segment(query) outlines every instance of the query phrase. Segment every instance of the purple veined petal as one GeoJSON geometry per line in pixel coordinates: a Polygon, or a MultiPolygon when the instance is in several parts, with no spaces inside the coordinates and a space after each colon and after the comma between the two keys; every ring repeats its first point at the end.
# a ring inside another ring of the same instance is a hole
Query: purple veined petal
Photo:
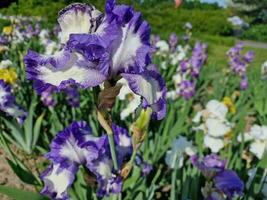
{"type": "Polygon", "coordinates": [[[113,134],[114,132],[114,138],[116,146],[117,158],[119,166],[122,166],[123,163],[128,156],[128,159],[131,155],[133,150],[132,144],[132,141],[128,131],[125,129],[116,125],[117,124],[112,124],[113,134]]]}
{"type": "Polygon", "coordinates": [[[226,164],[226,160],[222,160],[219,156],[215,154],[210,154],[212,155],[208,155],[203,158],[198,157],[200,156],[195,155],[191,156],[191,160],[192,164],[196,167],[202,172],[205,177],[209,179],[215,176],[217,172],[223,171],[225,168],[226,164]]]}
{"type": "Polygon", "coordinates": [[[54,200],[68,200],[70,199],[67,193],[67,190],[72,184],[74,182],[75,176],[78,170],[78,167],[76,165],[72,165],[67,168],[60,168],[60,167],[59,163],[54,165],[53,164],[40,176],[43,181],[45,185],[42,191],[41,190],[41,194],[45,195],[53,199],[54,200]]]}
{"type": "Polygon", "coordinates": [[[97,68],[97,64],[85,60],[81,55],[71,52],[67,50],[63,49],[60,53],[55,56],[51,56],[41,55],[30,50],[24,59],[28,79],[34,81],[34,86],[37,92],[40,94],[48,88],[53,87],[59,91],[65,88],[66,82],[71,82],[83,88],[93,87],[103,82],[106,78],[97,68]],[[59,56],[64,55],[62,58],[59,56]]]}
{"type": "Polygon", "coordinates": [[[11,87],[2,80],[0,80],[0,110],[4,112],[4,113],[17,119],[17,120],[20,124],[23,123],[27,116],[27,112],[25,111],[17,105],[15,101],[15,97],[12,93],[11,91],[11,87]]]}
{"type": "Polygon", "coordinates": [[[116,0],[107,0],[106,3],[106,16],[109,22],[110,21],[115,20],[123,26],[130,21],[134,14],[134,10],[131,6],[123,5],[116,5],[116,0]]]}
{"type": "Polygon", "coordinates": [[[95,32],[99,25],[101,24],[103,17],[102,13],[96,9],[95,8],[94,6],[80,3],[73,3],[65,8],[59,12],[58,21],[59,24],[62,32],[61,33],[60,38],[61,36],[61,43],[65,43],[68,41],[70,33],[71,34],[81,34],[85,33],[87,34],[95,32]]]}
{"type": "Polygon", "coordinates": [[[152,114],[154,118],[158,119],[159,120],[163,118],[164,118],[166,111],[166,87],[165,83],[163,79],[159,73],[155,71],[144,71],[144,72],[140,74],[136,74],[124,73],[122,75],[128,82],[129,86],[132,91],[138,95],[142,96],[144,98],[143,105],[144,107],[149,106],[152,108],[154,114],[152,114]]]}
{"type": "Polygon", "coordinates": [[[91,34],[72,34],[67,44],[67,48],[68,48],[72,49],[75,53],[75,51],[82,55],[88,60],[97,64],[97,68],[96,69],[100,72],[105,75],[109,75],[108,74],[110,70],[110,53],[108,50],[108,48],[113,41],[118,39],[121,34],[121,31],[115,22],[108,23],[107,19],[105,18],[103,22],[99,27],[95,33],[91,34]]]}
{"type": "Polygon", "coordinates": [[[50,152],[46,154],[46,157],[54,163],[59,163],[61,168],[67,168],[75,163],[77,165],[81,164],[85,164],[88,159],[92,160],[98,157],[98,150],[96,146],[89,151],[87,148],[83,148],[82,145],[86,142],[91,141],[95,143],[96,138],[91,135],[91,127],[87,126],[86,122],[80,121],[82,122],[74,122],[67,127],[63,130],[59,132],[52,142],[50,146],[51,150],[50,152]]]}
{"type": "Polygon", "coordinates": [[[10,105],[14,103],[15,99],[14,95],[12,95],[11,91],[11,87],[2,80],[0,80],[0,108],[3,107],[10,105]]]}
{"type": "Polygon", "coordinates": [[[97,194],[99,197],[108,196],[111,194],[117,194],[121,193],[122,189],[123,180],[122,179],[120,176],[116,176],[114,173],[110,178],[106,179],[102,179],[101,177],[98,178],[98,182],[99,188],[98,186],[97,194]]]}
{"type": "Polygon", "coordinates": [[[114,76],[118,75],[119,72],[127,72],[131,71],[138,72],[144,71],[145,68],[150,60],[150,54],[151,48],[149,39],[150,33],[150,27],[147,22],[143,20],[140,13],[135,13],[129,21],[129,22],[122,26],[122,30],[121,35],[119,40],[115,40],[112,45],[111,52],[112,62],[111,75],[114,76]]]}
{"type": "Polygon", "coordinates": [[[242,195],[244,188],[244,184],[242,181],[234,171],[230,170],[225,170],[218,173],[217,174],[214,179],[215,185],[216,188],[221,191],[230,199],[235,195],[242,195]]]}

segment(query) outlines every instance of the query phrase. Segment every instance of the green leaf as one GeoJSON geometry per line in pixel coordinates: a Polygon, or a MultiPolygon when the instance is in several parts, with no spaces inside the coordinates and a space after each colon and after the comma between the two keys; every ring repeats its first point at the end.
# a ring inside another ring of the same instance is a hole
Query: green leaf
{"type": "Polygon", "coordinates": [[[24,125],[24,135],[27,146],[28,152],[31,153],[32,149],[32,144],[31,146],[33,139],[33,121],[34,113],[36,105],[36,103],[35,98],[34,98],[31,103],[30,110],[29,108],[28,116],[23,125],[24,125]]]}
{"type": "Polygon", "coordinates": [[[258,166],[259,167],[263,169],[266,169],[267,167],[267,153],[265,153],[263,157],[259,163],[258,166]]]}
{"type": "Polygon", "coordinates": [[[36,145],[36,144],[38,140],[40,133],[41,125],[43,120],[44,114],[44,113],[38,117],[34,126],[33,132],[33,136],[32,145],[31,144],[32,148],[36,145]]]}
{"type": "Polygon", "coordinates": [[[28,170],[27,169],[18,159],[16,164],[12,161],[8,159],[7,160],[7,161],[10,166],[14,172],[18,177],[20,180],[28,184],[35,185],[37,184],[37,181],[34,175],[28,170]]]}
{"type": "Polygon", "coordinates": [[[17,146],[26,150],[26,148],[27,148],[24,140],[22,136],[22,130],[17,126],[13,123],[8,121],[9,120],[4,119],[3,120],[7,127],[11,130],[11,134],[12,136],[15,140],[17,146]]]}
{"type": "Polygon", "coordinates": [[[0,193],[1,193],[8,196],[9,197],[15,200],[49,200],[49,199],[45,197],[35,193],[22,190],[7,186],[0,185],[0,193]]]}

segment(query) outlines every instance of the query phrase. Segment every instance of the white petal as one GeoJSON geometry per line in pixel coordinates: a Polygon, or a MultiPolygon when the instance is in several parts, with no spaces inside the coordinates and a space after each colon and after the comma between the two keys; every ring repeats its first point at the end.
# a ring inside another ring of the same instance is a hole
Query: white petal
{"type": "Polygon", "coordinates": [[[72,8],[66,8],[66,11],[62,11],[64,12],[59,16],[58,20],[61,30],[60,36],[61,40],[61,43],[66,43],[66,42],[69,38],[70,34],[78,34],[89,33],[91,32],[93,27],[91,26],[97,26],[93,24],[94,19],[98,18],[101,14],[102,13],[94,8],[94,7],[83,4],[75,4],[79,7],[83,7],[82,9],[78,8],[73,4],[73,6],[71,5],[68,7],[72,6],[72,8]]]}
{"type": "Polygon", "coordinates": [[[134,30],[132,30],[127,26],[122,29],[122,40],[119,46],[113,56],[112,61],[113,65],[112,63],[113,68],[112,69],[112,73],[116,74],[120,69],[126,66],[133,65],[135,60],[134,60],[136,56],[137,52],[137,51],[142,45],[142,43],[139,35],[137,34],[139,33],[134,33],[134,30]]]}
{"type": "Polygon", "coordinates": [[[73,181],[73,176],[72,172],[66,169],[59,169],[59,165],[54,165],[52,171],[49,175],[44,177],[43,180],[47,186],[57,193],[57,194],[56,198],[58,199],[63,198],[63,196],[71,182],[73,181]]]}
{"type": "Polygon", "coordinates": [[[209,148],[210,148],[213,153],[218,153],[224,146],[223,140],[221,139],[214,138],[207,135],[204,138],[204,145],[209,148]]]}
{"type": "Polygon", "coordinates": [[[251,142],[250,148],[250,152],[251,152],[259,159],[261,159],[266,151],[266,141],[264,142],[260,141],[256,141],[252,143],[251,142]]]}
{"type": "Polygon", "coordinates": [[[210,118],[206,120],[206,126],[208,130],[208,134],[214,137],[220,137],[225,135],[231,131],[231,127],[226,125],[226,124],[217,119],[210,118]]]}
{"type": "Polygon", "coordinates": [[[216,100],[211,100],[211,102],[210,100],[206,106],[206,109],[213,115],[218,118],[223,120],[223,118],[224,120],[228,111],[228,109],[226,105],[216,100]]]}

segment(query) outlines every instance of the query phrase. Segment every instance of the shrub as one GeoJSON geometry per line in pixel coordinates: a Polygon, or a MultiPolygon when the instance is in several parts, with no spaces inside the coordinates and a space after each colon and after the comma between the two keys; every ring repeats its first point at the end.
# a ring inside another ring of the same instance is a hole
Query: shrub
{"type": "Polygon", "coordinates": [[[267,42],[267,25],[265,25],[261,24],[263,25],[255,25],[250,28],[251,29],[246,30],[242,36],[242,39],[256,40],[258,41],[267,42]]]}

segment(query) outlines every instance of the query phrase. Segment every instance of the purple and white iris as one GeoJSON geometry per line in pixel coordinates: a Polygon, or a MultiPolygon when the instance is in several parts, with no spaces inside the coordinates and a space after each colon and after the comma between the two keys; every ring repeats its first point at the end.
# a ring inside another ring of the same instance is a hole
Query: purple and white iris
{"type": "Polygon", "coordinates": [[[192,156],[191,158],[192,164],[200,170],[203,174],[207,180],[212,182],[214,186],[210,187],[213,185],[207,184],[202,190],[204,196],[206,200],[228,199],[232,199],[234,197],[238,195],[242,195],[243,194],[244,186],[243,182],[233,170],[228,170],[224,167],[226,167],[226,160],[221,159],[220,157],[215,154],[211,154],[204,157],[205,158],[200,158],[196,155],[192,156]]]}
{"type": "Polygon", "coordinates": [[[59,14],[58,21],[61,28],[61,41],[64,46],[62,50],[53,56],[41,55],[33,51],[29,51],[24,60],[26,65],[26,69],[29,79],[34,81],[34,87],[39,94],[51,87],[57,92],[62,91],[68,86],[72,84],[84,89],[97,86],[106,81],[114,84],[122,77],[127,80],[130,88],[133,92],[142,97],[142,107],[151,107],[153,110],[152,118],[161,119],[166,115],[166,91],[165,82],[155,67],[151,67],[151,61],[150,54],[151,50],[150,39],[150,28],[148,23],[142,19],[141,13],[135,12],[132,7],[124,5],[116,5],[115,0],[107,0],[106,5],[106,12],[103,14],[92,6],[78,3],[72,4],[64,9],[59,14]]]}
{"type": "Polygon", "coordinates": [[[243,90],[247,89],[249,85],[248,86],[248,81],[246,71],[248,66],[253,60],[255,56],[254,52],[253,51],[249,51],[242,55],[243,45],[242,43],[239,43],[236,45],[227,52],[227,54],[229,61],[228,60],[229,66],[230,66],[232,71],[241,78],[240,85],[240,89],[243,90]]]}
{"type": "MultiPolygon", "coordinates": [[[[108,136],[106,135],[99,137],[93,136],[91,129],[85,122],[82,121],[78,122],[74,122],[66,128],[58,133],[50,145],[51,150],[46,156],[51,162],[50,166],[41,176],[41,178],[45,184],[42,194],[46,195],[55,200],[64,200],[69,199],[67,190],[70,188],[74,181],[75,175],[79,169],[79,166],[84,166],[93,174],[97,181],[98,185],[98,196],[110,195],[112,193],[120,193],[122,188],[122,178],[119,174],[119,171],[115,171],[113,165],[108,142],[108,136]]],[[[124,164],[132,153],[132,144],[130,136],[126,130],[114,124],[112,126],[114,134],[116,148],[116,152],[118,156],[118,161],[120,170],[124,164]]]]}
{"type": "Polygon", "coordinates": [[[180,62],[176,73],[173,77],[174,82],[176,91],[170,91],[167,95],[173,99],[177,99],[180,95],[181,96],[186,100],[190,100],[195,94],[195,86],[201,70],[205,63],[207,59],[207,45],[203,43],[197,42],[194,47],[192,53],[191,57],[188,59],[184,59],[180,62]]]}
{"type": "Polygon", "coordinates": [[[0,111],[1,111],[12,117],[16,118],[19,123],[23,123],[27,116],[27,113],[22,109],[15,103],[15,97],[12,93],[11,87],[6,83],[2,80],[0,80],[0,111]]]}

